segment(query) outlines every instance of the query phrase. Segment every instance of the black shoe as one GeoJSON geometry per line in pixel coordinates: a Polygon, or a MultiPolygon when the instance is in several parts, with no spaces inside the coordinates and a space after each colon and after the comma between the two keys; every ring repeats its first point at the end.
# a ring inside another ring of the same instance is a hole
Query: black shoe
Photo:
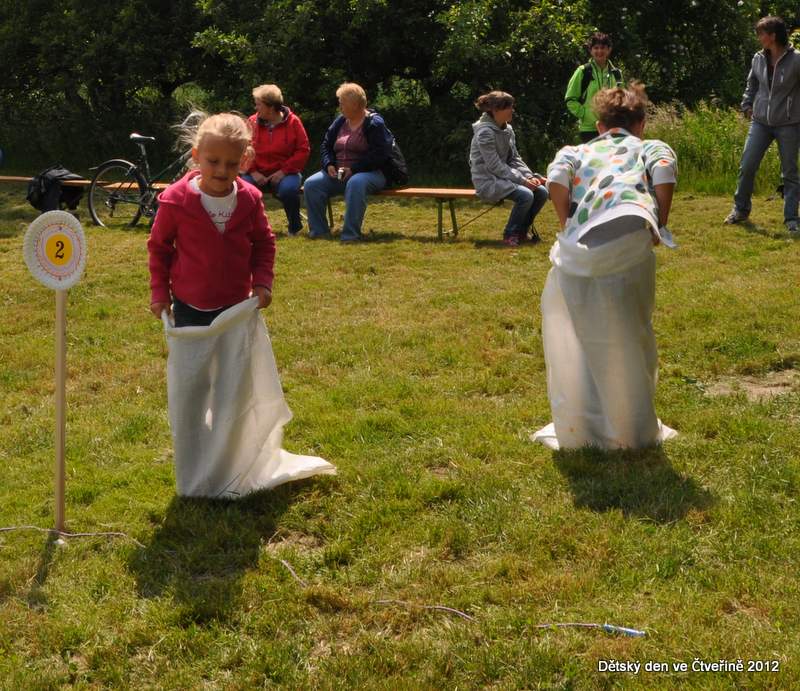
{"type": "Polygon", "coordinates": [[[520,243],[529,242],[534,244],[540,242],[541,238],[533,225],[525,231],[521,232],[519,236],[520,243]]]}

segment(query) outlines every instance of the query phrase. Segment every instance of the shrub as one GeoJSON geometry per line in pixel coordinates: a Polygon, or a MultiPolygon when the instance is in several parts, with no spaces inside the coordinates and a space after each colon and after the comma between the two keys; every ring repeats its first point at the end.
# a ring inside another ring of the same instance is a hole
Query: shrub
{"type": "MultiPolygon", "coordinates": [[[[720,107],[716,104],[700,101],[692,111],[676,102],[654,106],[648,118],[646,137],[664,140],[673,148],[678,157],[680,185],[682,189],[705,193],[722,194],[732,194],[735,188],[739,162],[749,125],[736,109],[720,107]]],[[[774,143],[764,157],[756,179],[756,193],[772,192],[780,182],[780,165],[774,143]]]]}

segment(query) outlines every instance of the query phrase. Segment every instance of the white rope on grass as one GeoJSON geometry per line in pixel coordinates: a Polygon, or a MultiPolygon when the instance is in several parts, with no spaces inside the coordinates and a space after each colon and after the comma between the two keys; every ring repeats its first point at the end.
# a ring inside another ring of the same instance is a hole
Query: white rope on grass
{"type": "Polygon", "coordinates": [[[308,587],[308,584],[301,578],[297,574],[289,563],[282,559],[277,560],[285,567],[299,584],[304,588],[308,587]]]}
{"type": "MultiPolygon", "coordinates": [[[[539,629],[549,629],[570,627],[600,629],[607,633],[620,634],[631,637],[647,637],[646,631],[604,623],[564,622],[566,623],[548,623],[536,625],[532,628],[539,629]]],[[[453,607],[441,605],[427,605],[395,599],[382,599],[372,601],[373,604],[382,605],[398,605],[406,607],[445,612],[452,614],[471,622],[477,622],[477,618],[453,607]]],[[[304,588],[308,588],[308,583],[299,577],[291,565],[284,559],[277,560],[286,568],[295,580],[304,588]]]]}
{"type": "Polygon", "coordinates": [[[37,526],[27,525],[21,526],[0,527],[0,533],[5,532],[25,530],[42,532],[50,534],[54,534],[64,538],[95,537],[122,537],[131,541],[140,547],[145,548],[143,544],[128,534],[121,532],[108,531],[98,532],[84,532],[76,533],[61,531],[51,528],[42,528],[37,526]]]}
{"type": "MultiPolygon", "coordinates": [[[[383,605],[388,605],[395,604],[410,607],[447,612],[456,615],[469,621],[477,621],[474,617],[456,609],[442,605],[424,605],[398,600],[388,599],[372,601],[376,604],[383,605]]],[[[308,583],[299,577],[291,565],[284,559],[277,559],[289,572],[296,581],[304,588],[308,588],[308,583]]]]}
{"type": "Polygon", "coordinates": [[[601,629],[607,633],[617,633],[632,637],[646,637],[646,631],[625,627],[618,626],[606,623],[602,624],[596,623],[572,622],[564,623],[551,623],[535,625],[534,628],[539,629],[576,627],[577,628],[588,628],[601,629]]]}
{"type": "Polygon", "coordinates": [[[418,608],[430,610],[442,611],[454,614],[468,621],[477,622],[476,618],[457,609],[442,605],[426,605],[393,599],[389,599],[385,600],[375,600],[375,604],[387,605],[394,604],[400,605],[413,608],[418,608]]]}

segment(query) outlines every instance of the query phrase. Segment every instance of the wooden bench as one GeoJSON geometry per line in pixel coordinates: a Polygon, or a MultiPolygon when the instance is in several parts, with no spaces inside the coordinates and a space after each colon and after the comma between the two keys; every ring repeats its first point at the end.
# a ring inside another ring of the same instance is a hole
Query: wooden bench
{"type": "MultiPolygon", "coordinates": [[[[433,199],[437,205],[437,231],[439,240],[443,240],[445,232],[456,237],[459,231],[454,203],[458,199],[476,199],[475,189],[467,188],[408,187],[396,189],[392,188],[379,191],[375,196],[393,197],[402,199],[419,198],[433,199]],[[448,205],[452,228],[446,232],[443,227],[443,206],[446,202],[448,205]]],[[[27,183],[32,178],[20,176],[0,176],[0,182],[12,182],[27,183]]],[[[61,185],[70,186],[87,186],[92,182],[86,179],[63,180],[61,185]]],[[[330,198],[327,209],[330,224],[333,225],[333,213],[330,198]]],[[[157,189],[164,189],[169,183],[151,183],[157,189]]]]}
{"type": "MultiPolygon", "coordinates": [[[[455,199],[476,199],[476,193],[474,189],[468,188],[445,188],[423,187],[406,187],[395,189],[386,189],[378,192],[376,196],[385,196],[401,198],[423,198],[434,199],[437,205],[438,219],[437,231],[439,240],[443,240],[443,203],[448,202],[452,226],[451,231],[446,231],[456,237],[459,231],[454,205],[455,199]]],[[[329,216],[332,221],[332,212],[329,204],[329,216]]]]}
{"type": "MultiPolygon", "coordinates": [[[[61,180],[60,183],[64,186],[70,186],[87,187],[91,184],[91,180],[85,179],[73,179],[71,180],[61,180]]],[[[34,176],[25,177],[23,176],[0,176],[0,182],[11,182],[28,183],[34,176]]],[[[155,182],[151,184],[153,188],[161,190],[165,189],[170,184],[165,182],[155,182]]]]}
{"type": "MultiPolygon", "coordinates": [[[[0,176],[0,182],[14,182],[27,183],[31,180],[33,176],[26,177],[20,176],[0,176]]],[[[91,182],[91,180],[81,179],[75,179],[73,180],[67,180],[61,181],[61,184],[67,186],[88,186],[91,182]]]]}

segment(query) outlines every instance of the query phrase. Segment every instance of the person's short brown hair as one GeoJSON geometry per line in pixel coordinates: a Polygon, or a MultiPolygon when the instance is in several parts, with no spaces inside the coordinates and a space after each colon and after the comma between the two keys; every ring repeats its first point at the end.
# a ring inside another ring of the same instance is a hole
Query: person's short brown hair
{"type": "Polygon", "coordinates": [[[496,111],[506,109],[514,105],[514,98],[509,93],[495,90],[483,95],[479,96],[475,102],[475,106],[481,113],[492,113],[496,111]]]}
{"type": "Polygon", "coordinates": [[[362,107],[366,107],[367,103],[367,98],[365,90],[358,83],[346,82],[340,85],[336,92],[337,99],[345,99],[358,104],[362,107]]]}
{"type": "Polygon", "coordinates": [[[266,84],[255,87],[252,91],[252,95],[255,100],[260,102],[267,106],[279,109],[283,106],[283,100],[282,93],[278,86],[271,84],[266,84]]]}
{"type": "Polygon", "coordinates": [[[632,81],[627,88],[618,87],[599,91],[595,96],[592,103],[592,107],[600,122],[608,128],[620,127],[629,130],[635,125],[644,120],[649,102],[642,82],[632,81]]]}
{"type": "Polygon", "coordinates": [[[777,16],[767,16],[760,19],[757,23],[755,28],[757,33],[762,33],[773,34],[777,42],[782,46],[786,46],[789,40],[787,27],[783,19],[777,16]]]}
{"type": "Polygon", "coordinates": [[[612,38],[606,33],[595,31],[588,39],[586,45],[588,51],[595,45],[603,45],[613,49],[612,38]]]}

